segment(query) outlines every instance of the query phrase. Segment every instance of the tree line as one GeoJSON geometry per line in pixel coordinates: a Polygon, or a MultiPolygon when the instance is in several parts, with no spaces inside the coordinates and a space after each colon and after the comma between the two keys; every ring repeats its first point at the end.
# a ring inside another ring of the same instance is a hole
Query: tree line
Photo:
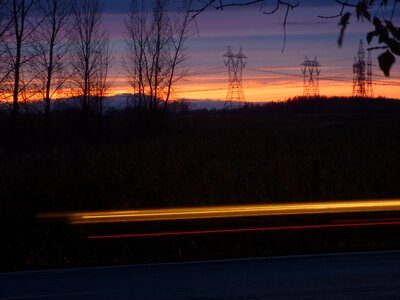
{"type": "MultiPolygon", "coordinates": [[[[18,124],[21,111],[29,111],[31,101],[38,101],[42,103],[42,111],[44,118],[44,130],[48,134],[54,101],[59,98],[71,97],[75,99],[79,106],[83,128],[91,115],[102,116],[105,97],[109,94],[111,86],[110,71],[115,65],[115,61],[110,36],[102,22],[103,4],[101,0],[0,0],[0,101],[10,108],[10,134],[14,133],[18,124]]],[[[178,9],[168,11],[167,0],[131,0],[129,12],[124,20],[125,53],[123,55],[123,69],[131,88],[133,106],[140,110],[167,110],[176,83],[186,75],[185,60],[186,41],[191,34],[189,25],[192,20],[190,15],[192,0],[184,0],[178,9]]]]}

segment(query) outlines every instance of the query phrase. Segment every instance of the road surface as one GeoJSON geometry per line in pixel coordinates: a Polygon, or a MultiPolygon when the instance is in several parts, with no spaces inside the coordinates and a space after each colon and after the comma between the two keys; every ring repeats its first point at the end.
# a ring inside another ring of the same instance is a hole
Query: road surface
{"type": "Polygon", "coordinates": [[[0,274],[0,299],[117,299],[210,300],[303,299],[400,299],[400,251],[381,252],[300,256],[194,263],[147,265],[30,272],[0,274]]]}

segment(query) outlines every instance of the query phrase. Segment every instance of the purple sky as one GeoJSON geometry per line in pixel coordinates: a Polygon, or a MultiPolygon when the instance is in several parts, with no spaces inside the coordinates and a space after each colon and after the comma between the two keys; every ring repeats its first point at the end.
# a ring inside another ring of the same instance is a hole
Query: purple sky
{"type": "MultiPolygon", "coordinates": [[[[322,66],[321,81],[321,94],[331,95],[333,92],[340,95],[350,95],[352,88],[352,64],[357,52],[359,42],[372,28],[368,22],[358,22],[354,19],[345,37],[343,48],[338,48],[337,41],[339,31],[337,19],[320,19],[317,15],[333,15],[339,13],[340,7],[333,1],[309,1],[300,0],[301,5],[290,13],[287,26],[287,41],[285,50],[282,54],[283,36],[282,22],[284,17],[284,8],[273,15],[262,15],[259,4],[252,7],[228,8],[222,12],[210,9],[198,16],[196,25],[199,31],[189,40],[187,53],[189,70],[193,74],[178,86],[176,98],[199,98],[224,99],[226,94],[227,74],[222,56],[226,51],[226,46],[232,46],[236,52],[241,46],[248,58],[243,80],[246,95],[251,94],[251,100],[258,101],[276,100],[298,95],[302,90],[300,66],[306,55],[312,58],[317,55],[322,66]],[[207,95],[202,95],[201,90],[213,91],[207,95]]],[[[112,37],[116,58],[114,73],[121,77],[114,84],[118,87],[126,85],[120,62],[124,47],[123,36],[123,21],[129,7],[129,0],[104,0],[104,22],[112,37]]],[[[375,65],[374,70],[378,77],[375,89],[379,94],[382,89],[381,83],[385,83],[381,73],[375,65]]],[[[391,87],[392,92],[385,96],[395,96],[400,91],[391,87]]],[[[400,76],[395,65],[393,76],[400,76]]],[[[179,0],[171,0],[176,6],[179,0]]],[[[372,53],[375,58],[378,53],[372,53]]],[[[266,6],[265,10],[271,9],[266,6]]]]}

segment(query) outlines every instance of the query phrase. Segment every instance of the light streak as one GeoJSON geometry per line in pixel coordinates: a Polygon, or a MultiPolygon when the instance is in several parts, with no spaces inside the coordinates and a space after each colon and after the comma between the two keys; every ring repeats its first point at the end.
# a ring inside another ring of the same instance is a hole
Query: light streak
{"type": "Polygon", "coordinates": [[[339,201],[327,202],[272,204],[245,205],[227,206],[218,206],[183,208],[176,208],[154,209],[108,211],[86,212],[54,213],[45,213],[38,216],[40,218],[67,218],[71,224],[87,224],[154,221],[177,220],[208,219],[224,218],[243,217],[253,217],[314,214],[335,213],[377,212],[388,211],[400,211],[400,199],[394,199],[392,200],[339,201]]]}
{"type": "Polygon", "coordinates": [[[384,221],[389,222],[387,221],[394,222],[400,222],[400,218],[375,218],[373,219],[365,219],[347,220],[336,220],[335,223],[361,223],[382,222],[384,221]]]}
{"type": "Polygon", "coordinates": [[[96,235],[88,236],[88,239],[112,239],[129,238],[152,237],[165,237],[169,236],[192,235],[217,234],[230,233],[247,233],[252,232],[275,231],[291,230],[318,229],[330,229],[348,227],[368,227],[372,226],[395,225],[400,225],[400,222],[385,222],[381,222],[357,223],[331,224],[311,225],[282,226],[272,227],[246,228],[232,229],[210,230],[187,231],[177,232],[169,232],[147,233],[120,234],[112,235],[96,235]]]}

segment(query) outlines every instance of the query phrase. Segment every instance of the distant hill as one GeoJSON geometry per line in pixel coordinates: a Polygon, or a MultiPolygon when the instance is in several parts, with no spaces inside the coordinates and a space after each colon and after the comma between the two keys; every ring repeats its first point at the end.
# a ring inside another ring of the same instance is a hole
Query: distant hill
{"type": "MultiPolygon", "coordinates": [[[[189,110],[201,110],[205,109],[210,110],[214,109],[218,110],[224,108],[225,102],[224,100],[201,100],[187,99],[177,100],[179,101],[183,101],[189,105],[189,110]]],[[[105,102],[105,108],[121,109],[125,107],[129,104],[129,98],[132,96],[129,94],[123,94],[121,95],[117,95],[108,97],[105,102]]]]}
{"type": "MultiPolygon", "coordinates": [[[[288,99],[284,101],[266,102],[247,102],[244,106],[231,110],[233,112],[273,112],[277,111],[282,112],[334,112],[355,111],[359,112],[366,111],[400,111],[400,103],[399,99],[393,99],[380,97],[371,99],[367,98],[343,97],[322,97],[297,97],[288,99]]],[[[186,99],[182,99],[177,101],[187,104],[187,108],[192,111],[201,111],[205,110],[212,111],[218,111],[225,110],[225,100],[208,100],[186,99]]],[[[106,97],[104,101],[104,111],[106,112],[113,109],[120,110],[132,105],[132,94],[121,94],[112,96],[106,97]]],[[[53,106],[53,110],[62,110],[68,107],[74,107],[79,108],[79,100],[76,98],[67,98],[54,101],[53,106]]],[[[43,102],[31,102],[29,106],[31,112],[38,112],[43,111],[43,102]]],[[[0,102],[0,111],[9,111],[10,105],[0,102]]]]}

